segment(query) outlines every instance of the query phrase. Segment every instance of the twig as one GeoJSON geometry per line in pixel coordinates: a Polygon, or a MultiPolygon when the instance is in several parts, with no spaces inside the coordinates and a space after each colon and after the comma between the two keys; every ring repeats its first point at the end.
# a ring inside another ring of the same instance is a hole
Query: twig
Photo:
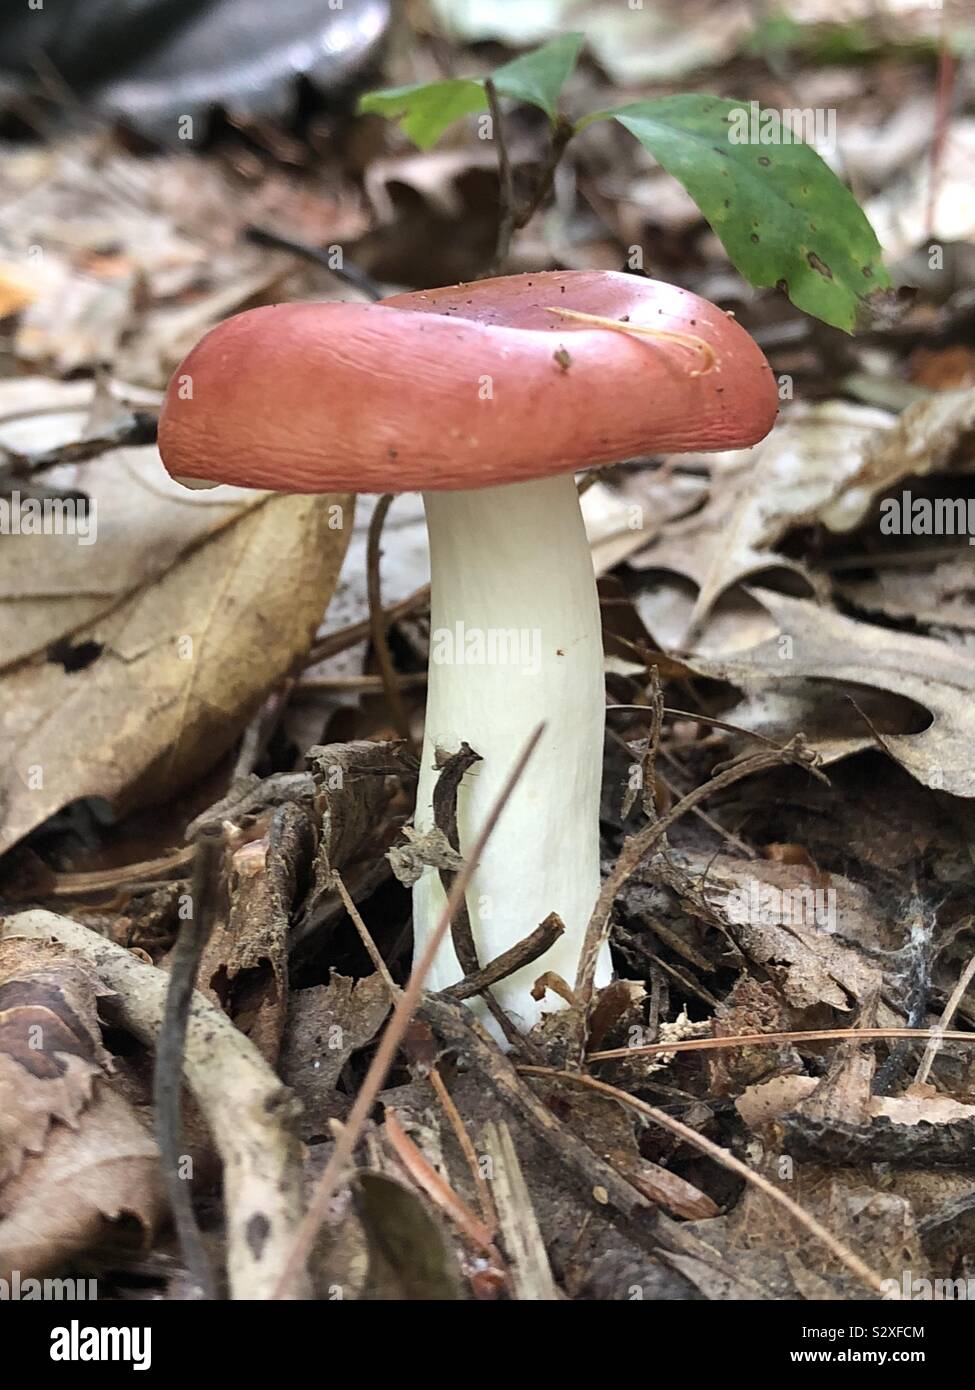
{"type": "MultiPolygon", "coordinates": [[[[314,644],[304,662],[305,669],[344,651],[370,636],[370,619],[367,618],[325,635],[314,644]]],[[[431,587],[427,583],[405,598],[383,610],[383,617],[387,628],[394,622],[419,611],[429,604],[431,587]]]]}
{"type": "Polygon", "coordinates": [[[544,725],[539,725],[526,744],[491,808],[463,869],[459,871],[439,920],[394,1009],[349,1115],[314,1193],[306,1216],[302,1222],[274,1294],[275,1299],[285,1297],[307,1260],[317,1233],[326,1215],[329,1201],[342,1179],[357,1142],[418,1005],[426,977],[488,841],[544,730],[544,725]]]}
{"type": "MultiPolygon", "coordinates": [[[[722,827],[699,806],[691,808],[691,813],[720,838],[735,844],[746,858],[753,859],[757,856],[750,847],[722,827]]],[[[631,760],[635,751],[628,742],[612,729],[606,728],[607,735],[631,760]]],[[[656,768],[653,775],[673,797],[679,799],[678,789],[656,768]]],[[[660,756],[683,771],[685,770],[662,745],[658,751],[660,756]]],[[[631,807],[628,795],[623,802],[622,811],[624,820],[631,807]]]]}
{"type": "Polygon", "coordinates": [[[483,1144],[494,1166],[494,1182],[497,1193],[501,1232],[509,1263],[512,1297],[519,1301],[550,1301],[559,1298],[534,1207],[509,1128],[503,1121],[488,1121],[482,1132],[483,1144]]]}
{"type": "Polygon", "coordinates": [[[817,1220],[760,1173],[690,1127],[660,1110],[618,1088],[581,1073],[564,1071],[549,1067],[517,1066],[518,1073],[566,1081],[598,1092],[635,1111],[681,1139],[748,1182],[786,1212],[803,1228],[822,1243],[855,1277],[878,1294],[885,1294],[885,1282],[870,1267],[817,1220]]]}
{"type": "Polygon", "coordinates": [[[575,128],[572,122],[560,114],[552,131],[548,157],[542,169],[531,197],[516,217],[515,230],[519,230],[528,224],[551,192],[556,171],[567,146],[575,133],[575,128]]]}
{"type": "MultiPolygon", "coordinates": [[[[298,1106],[252,1043],[222,1012],[197,993],[193,997],[185,1045],[184,1076],[218,1149],[223,1166],[223,1197],[227,1235],[227,1272],[233,1299],[265,1300],[277,1283],[302,1213],[303,1160],[301,1146],[294,1128],[298,1106]]],[[[55,940],[89,961],[113,996],[110,1005],[114,1018],[147,1047],[154,1047],[162,1025],[168,986],[166,973],[86,927],[50,912],[35,909],[0,921],[0,929],[5,935],[55,940]]],[[[308,1296],[304,1273],[293,1285],[298,1296],[308,1296]]]]}
{"type": "MultiPolygon", "coordinates": [[[[771,748],[781,751],[782,746],[762,734],[707,715],[664,706],[662,714],[672,717],[684,718],[752,738],[771,748]]],[[[610,704],[606,706],[607,712],[624,711],[640,712],[648,715],[652,714],[651,706],[645,705],[610,704]]]]}
{"type": "Polygon", "coordinates": [[[498,1229],[498,1216],[489,1186],[483,1175],[477,1153],[463,1120],[445,1084],[437,1066],[432,1064],[428,1073],[429,1079],[452,1128],[456,1139],[466,1161],[474,1184],[483,1221],[494,1236],[498,1229]]]}
{"type": "Polygon", "coordinates": [[[551,192],[556,171],[567,146],[575,132],[574,124],[562,116],[558,117],[552,129],[547,157],[540,171],[530,198],[518,209],[515,198],[513,173],[504,133],[504,123],[497,92],[492,80],[488,77],[484,84],[492,121],[494,139],[498,150],[500,215],[497,241],[489,275],[498,274],[507,260],[514,233],[527,225],[551,192]]]}
{"type": "Polygon", "coordinates": [[[386,620],[381,601],[380,556],[381,537],[386,516],[394,498],[394,494],[385,494],[379,498],[369,524],[367,548],[367,582],[370,628],[373,646],[380,668],[386,700],[397,734],[412,746],[410,723],[402,697],[387,639],[386,620]]]}
{"type": "MultiPolygon", "coordinates": [[[[381,675],[365,674],[355,676],[303,677],[294,684],[294,695],[298,696],[307,692],[340,692],[383,693],[386,687],[381,675]]],[[[401,690],[422,688],[427,685],[428,677],[426,671],[396,675],[395,682],[401,690]]]]}
{"type": "Polygon", "coordinates": [[[65,896],[75,897],[97,892],[104,892],[117,887],[133,886],[148,880],[162,879],[181,872],[192,864],[195,854],[194,846],[187,846],[166,856],[151,860],[128,864],[114,869],[55,874],[50,886],[45,885],[36,895],[44,898],[65,896]]]}
{"type": "Polygon", "coordinates": [[[651,848],[679,818],[712,794],[756,773],[789,763],[797,764],[820,776],[813,755],[800,734],[782,749],[760,752],[721,772],[688,794],[659,819],[626,839],[613,869],[604,881],[588,924],[581,952],[575,988],[581,1007],[576,1018],[577,1038],[568,1055],[576,1066],[581,1066],[587,1035],[587,1016],[593,995],[593,984],[596,962],[609,930],[612,909],[617,894],[651,848]]]}
{"type": "MultiPolygon", "coordinates": [[[[732,832],[724,827],[706,811],[701,806],[693,808],[693,814],[706,825],[721,839],[737,848],[744,858],[753,860],[758,857],[756,851],[732,832]]],[[[686,774],[687,770],[665,745],[659,749],[659,757],[677,771],[686,774]]],[[[657,775],[672,794],[679,796],[679,789],[658,771],[657,775]]]]}
{"type": "Polygon", "coordinates": [[[28,478],[57,466],[85,462],[101,454],[118,448],[150,445],[156,441],[158,420],[156,416],[145,411],[136,411],[96,436],[84,438],[33,454],[23,454],[4,446],[5,470],[15,478],[28,478]]]}
{"type": "Polygon", "coordinates": [[[190,895],[190,914],[182,923],[170,955],[169,978],[162,1024],[157,1042],[153,1079],[154,1126],[162,1171],[184,1261],[206,1300],[217,1298],[216,1283],[192,1206],[192,1188],[182,1172],[185,1155],[182,1139],[182,1080],[189,1013],[199,967],[216,915],[222,863],[223,838],[221,832],[203,833],[197,841],[190,895]]]}
{"type": "Polygon", "coordinates": [[[914,1084],[920,1085],[926,1082],[935,1058],[943,1040],[951,1035],[947,1030],[970,982],[975,974],[975,956],[973,956],[963,971],[948,1000],[939,1022],[933,1030],[917,1071],[914,1084]]]}
{"type": "Polygon", "coordinates": [[[375,969],[382,979],[393,1002],[397,1000],[401,993],[392,976],[338,870],[332,869],[332,880],[339,893],[347,912],[356,928],[375,969]]]}
{"type": "Polygon", "coordinates": [[[481,994],[522,967],[539,958],[565,932],[564,924],[556,913],[550,913],[532,933],[495,958],[485,966],[467,975],[459,982],[442,991],[446,997],[461,1001],[481,994]]]}
{"type": "MultiPolygon", "coordinates": [[[[457,819],[457,801],[460,785],[468,770],[482,758],[467,743],[462,741],[456,753],[445,757],[438,748],[436,761],[440,772],[431,798],[435,825],[459,857],[461,852],[457,819]]],[[[466,900],[461,902],[451,925],[451,936],[454,953],[466,978],[480,971],[480,961],[466,900]]],[[[523,1051],[530,1051],[523,1042],[523,1037],[488,988],[481,995],[484,1005],[509,1043],[523,1051]]],[[[439,878],[445,896],[449,895],[455,871],[440,867],[439,878]]]]}
{"type": "Polygon", "coordinates": [[[285,710],[295,685],[294,677],[287,677],[265,699],[245,730],[240,745],[231,781],[245,777],[252,773],[264,755],[285,710]]]}
{"type": "MultiPolygon", "coordinates": [[[[482,760],[480,755],[463,740],[456,752],[445,756],[438,747],[435,761],[440,772],[431,797],[435,828],[439,830],[452,850],[460,857],[459,830],[457,820],[457,800],[461,782],[471,767],[482,760]]],[[[460,904],[451,925],[451,940],[458,963],[466,975],[479,971],[480,963],[466,901],[460,904]]],[[[442,867],[438,871],[441,886],[446,897],[449,893],[456,872],[442,867]]],[[[485,1000],[489,1007],[491,1001],[485,1000]]]]}
{"type": "Polygon", "coordinates": [[[383,298],[383,292],[378,283],[356,266],[343,264],[334,264],[330,253],[312,245],[289,238],[268,229],[251,224],[244,228],[244,237],[253,244],[273,249],[285,251],[321,266],[348,285],[356,289],[374,302],[383,298]]]}
{"type": "Polygon", "coordinates": [[[498,275],[508,258],[515,227],[516,212],[513,173],[505,136],[503,119],[496,87],[489,76],[484,83],[492,124],[492,134],[496,145],[498,158],[500,215],[496,247],[489,274],[498,275]]]}
{"type": "Polygon", "coordinates": [[[592,1192],[601,1188],[617,1211],[627,1220],[635,1220],[641,1212],[649,1214],[651,1207],[647,1199],[558,1118],[554,1112],[521,1076],[510,1055],[501,1052],[469,1008],[436,994],[428,994],[423,1000],[419,1011],[449,1049],[458,1053],[470,1071],[476,1074],[479,1082],[491,1088],[499,1104],[509,1108],[556,1157],[559,1169],[565,1171],[591,1199],[592,1192]]]}
{"type": "Polygon", "coordinates": [[[720,1050],[728,1048],[779,1045],[785,1043],[807,1043],[823,1041],[864,1042],[872,1040],[903,1039],[914,1041],[929,1039],[944,1041],[975,1043],[975,1032],[947,1031],[939,1027],[929,1029],[893,1028],[858,1028],[752,1033],[719,1037],[679,1040],[593,1052],[586,1057],[587,1064],[667,1053],[720,1050]]]}
{"type": "Polygon", "coordinates": [[[394,1152],[415,1184],[450,1217],[465,1240],[478,1251],[491,1257],[500,1265],[500,1257],[493,1243],[494,1231],[478,1218],[463,1199],[431,1165],[414,1142],[403,1130],[392,1108],[386,1107],[384,1114],[386,1136],[394,1152]]]}
{"type": "MultiPolygon", "coordinates": [[[[664,706],[658,665],[650,667],[649,689],[647,712],[649,723],[646,749],[641,762],[642,808],[648,820],[655,821],[658,817],[655,777],[655,768],[662,732],[664,713],[664,706]]],[[[622,801],[621,818],[627,820],[635,801],[637,789],[628,787],[622,801]]]]}

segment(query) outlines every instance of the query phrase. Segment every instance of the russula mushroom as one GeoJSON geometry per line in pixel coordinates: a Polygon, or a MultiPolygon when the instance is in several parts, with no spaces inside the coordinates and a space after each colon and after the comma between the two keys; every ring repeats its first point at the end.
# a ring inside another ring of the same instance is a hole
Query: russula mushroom
{"type": "MultiPolygon", "coordinates": [[[[769,367],[755,343],[736,322],[713,304],[676,287],[624,274],[583,271],[514,276],[396,296],[381,303],[302,303],[252,309],[218,326],[184,359],[171,384],[160,422],[160,450],[172,475],[288,492],[423,492],[432,554],[431,660],[415,827],[430,830],[438,749],[450,755],[465,741],[481,756],[461,782],[457,810],[461,851],[470,844],[521,747],[542,720],[546,730],[471,879],[466,903],[482,966],[521,940],[554,910],[566,931],[545,955],[495,986],[495,997],[523,1029],[560,1001],[532,999],[532,983],[545,970],[574,983],[581,941],[599,889],[599,811],[605,703],[600,612],[574,472],[641,454],[726,449],[753,445],[769,431],[777,411],[777,393],[769,367]]],[[[427,867],[414,887],[414,925],[418,951],[435,924],[445,898],[437,870],[427,867]]],[[[445,988],[463,975],[448,935],[427,983],[445,988]]],[[[609,982],[608,949],[598,964],[596,984],[609,982]]]]}

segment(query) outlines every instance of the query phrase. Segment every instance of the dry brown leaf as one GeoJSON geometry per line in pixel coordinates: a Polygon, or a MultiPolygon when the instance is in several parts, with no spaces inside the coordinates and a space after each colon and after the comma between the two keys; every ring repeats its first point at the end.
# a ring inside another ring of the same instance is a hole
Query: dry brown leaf
{"type": "MultiPolygon", "coordinates": [[[[803,1076],[788,1076],[751,1086],[735,1101],[736,1109],[750,1129],[757,1130],[808,1102],[822,1084],[818,1078],[803,1076]]],[[[956,1101],[946,1096],[936,1094],[929,1096],[870,1096],[863,1115],[850,1117],[857,1121],[884,1117],[894,1124],[912,1126],[924,1123],[933,1125],[975,1120],[975,1106],[956,1101]]]]}
{"type": "MultiPolygon", "coordinates": [[[[241,489],[223,487],[210,491],[190,491],[169,479],[154,448],[115,449],[86,463],[58,470],[64,486],[84,492],[93,526],[91,543],[83,534],[11,534],[0,537],[0,671],[35,655],[106,615],[134,590],[165,575],[182,556],[261,503],[264,495],[241,489]]],[[[8,434],[0,429],[0,441],[8,434]]]]}
{"type": "Polygon", "coordinates": [[[975,570],[971,553],[963,553],[934,564],[926,563],[922,550],[917,557],[917,563],[909,568],[878,568],[871,577],[834,581],[834,591],[846,604],[864,615],[881,614],[898,622],[907,622],[959,641],[963,635],[975,633],[975,570]]]}
{"type": "Polygon", "coordinates": [[[43,1151],[54,1122],[73,1127],[92,1098],[94,1083],[111,1061],[102,1046],[96,1014],[96,999],[105,992],[94,973],[57,946],[14,938],[0,939],[0,1187],[19,1172],[26,1159],[43,1151]]]}
{"type": "MultiPolygon", "coordinates": [[[[697,658],[693,664],[701,673],[727,680],[750,693],[788,681],[805,685],[810,706],[849,686],[881,691],[915,704],[932,715],[931,724],[918,732],[881,734],[885,750],[923,785],[964,797],[975,797],[975,769],[970,752],[975,738],[975,665],[967,653],[934,639],[852,620],[806,600],[791,598],[764,590],[760,600],[779,624],[781,635],[748,651],[721,658],[697,658]]],[[[834,751],[834,755],[875,744],[870,728],[864,725],[863,735],[834,751]]],[[[754,715],[738,708],[728,713],[730,721],[756,727],[754,715]]],[[[800,723],[791,726],[801,728],[818,748],[817,734],[800,723]]],[[[774,738],[776,730],[767,722],[761,730],[774,738]]],[[[854,689],[853,695],[862,706],[862,694],[854,689]]]]}
{"type": "Polygon", "coordinates": [[[96,1010],[98,998],[107,993],[86,963],[54,943],[6,936],[0,942],[0,1278],[17,1268],[24,1277],[38,1275],[89,1248],[121,1217],[135,1217],[144,1234],[154,1227],[162,1206],[156,1147],[128,1100],[111,1088],[106,1075],[112,1061],[102,1045],[96,1010]]]}
{"type": "Polygon", "coordinates": [[[265,693],[287,674],[308,646],[333,590],[350,531],[351,499],[327,496],[269,496],[158,580],[135,593],[116,609],[75,634],[76,650],[95,659],[73,671],[56,662],[26,664],[6,674],[0,723],[1,852],[66,804],[83,797],[102,797],[119,813],[144,800],[161,801],[214,764],[232,744],[265,693]]]}
{"type": "Polygon", "coordinates": [[[775,552],[774,546],[793,528],[818,522],[837,532],[858,526],[879,494],[906,476],[927,474],[944,467],[963,435],[975,424],[975,389],[944,392],[913,404],[899,418],[878,409],[837,401],[794,406],[768,437],[752,449],[717,455],[713,461],[714,479],[710,501],[698,514],[669,526],[660,542],[631,561],[636,568],[667,568],[692,580],[700,589],[687,628],[692,633],[699,631],[718,599],[729,587],[770,569],[788,570],[815,590],[817,581],[803,565],[775,552]]]}
{"type": "Polygon", "coordinates": [[[333,973],[330,983],[296,991],[291,995],[289,1016],[282,1051],[280,1071],[284,1083],[294,1089],[304,1105],[303,1120],[306,1132],[327,1133],[327,1120],[344,1109],[334,1089],[342,1070],[354,1052],[369,1043],[379,1030],[391,1007],[390,996],[378,973],[358,981],[333,973]]]}
{"type": "Polygon", "coordinates": [[[63,1264],[118,1232],[117,1222],[134,1219],[144,1240],[154,1229],[164,1208],[156,1145],[129,1102],[99,1080],[92,1100],[73,1129],[59,1127],[51,1135],[43,1153],[28,1160],[19,1175],[0,1188],[0,1277],[8,1277],[14,1268],[24,1276],[35,1276],[63,1264]]]}

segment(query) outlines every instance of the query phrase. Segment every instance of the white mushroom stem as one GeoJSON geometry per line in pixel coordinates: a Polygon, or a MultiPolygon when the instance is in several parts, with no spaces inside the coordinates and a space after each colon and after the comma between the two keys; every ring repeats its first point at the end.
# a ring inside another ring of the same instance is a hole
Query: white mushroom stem
{"type": "MultiPolygon", "coordinates": [[[[565,924],[565,933],[544,955],[494,987],[495,997],[520,1028],[530,1028],[544,1012],[564,1005],[550,990],[540,1003],[531,998],[531,987],[541,973],[553,970],[573,986],[584,933],[599,890],[599,809],[605,714],[604,673],[598,596],[574,478],[570,475],[491,489],[425,493],[432,573],[431,648],[425,734],[415,824],[421,833],[432,828],[436,750],[454,754],[464,740],[482,757],[464,776],[458,798],[458,830],[461,854],[473,842],[517,755],[542,720],[544,733],[473,874],[466,900],[480,965],[485,965],[527,936],[554,910],[565,924]]],[[[437,869],[426,868],[413,890],[416,953],[420,953],[446,901],[437,869]]],[[[427,986],[437,991],[463,977],[449,934],[436,958],[427,986]]],[[[604,949],[596,974],[597,987],[612,976],[608,949],[604,949]]]]}

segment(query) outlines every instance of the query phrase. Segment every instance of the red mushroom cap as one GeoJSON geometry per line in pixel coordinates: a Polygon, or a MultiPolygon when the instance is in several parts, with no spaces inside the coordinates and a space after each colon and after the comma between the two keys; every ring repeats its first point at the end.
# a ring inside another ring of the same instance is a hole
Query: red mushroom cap
{"type": "Polygon", "coordinates": [[[777,413],[777,393],[769,365],[744,329],[715,305],[687,291],[641,277],[599,271],[567,271],[512,276],[396,296],[381,303],[299,303],[252,309],[217,326],[187,355],[170,384],[159,426],[159,447],[171,474],[284,492],[454,490],[515,483],[647,453],[717,450],[753,445],[769,431],[777,413]],[[551,310],[566,310],[620,322],[621,331],[558,315],[551,310]],[[627,331],[644,327],[700,340],[714,355],[688,341],[627,331]]]}

